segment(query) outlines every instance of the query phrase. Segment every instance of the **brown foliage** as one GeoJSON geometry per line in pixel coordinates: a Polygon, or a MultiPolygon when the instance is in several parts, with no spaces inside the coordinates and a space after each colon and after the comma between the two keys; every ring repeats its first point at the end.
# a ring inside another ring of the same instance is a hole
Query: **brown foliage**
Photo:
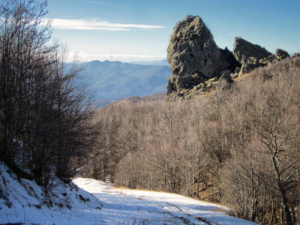
{"type": "Polygon", "coordinates": [[[116,185],[132,188],[139,188],[179,193],[196,198],[220,202],[229,206],[237,216],[263,224],[289,224],[287,219],[289,211],[293,225],[299,223],[299,214],[296,209],[299,204],[299,161],[300,157],[299,144],[300,127],[299,123],[300,107],[300,70],[297,66],[297,58],[291,58],[254,71],[246,77],[233,84],[230,89],[221,84],[214,93],[205,98],[200,98],[189,101],[165,102],[139,102],[135,104],[124,104],[109,106],[99,110],[94,120],[100,134],[94,148],[90,169],[96,178],[102,179],[111,174],[116,185]]]}

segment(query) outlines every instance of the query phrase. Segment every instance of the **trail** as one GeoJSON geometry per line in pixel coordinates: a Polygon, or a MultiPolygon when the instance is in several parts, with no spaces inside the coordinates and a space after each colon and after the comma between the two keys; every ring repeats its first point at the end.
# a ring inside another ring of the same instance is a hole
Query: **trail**
{"type": "Polygon", "coordinates": [[[81,188],[92,194],[102,202],[103,206],[101,212],[106,223],[113,224],[165,224],[208,225],[232,225],[236,224],[241,225],[249,225],[254,223],[228,216],[229,209],[223,206],[196,200],[185,197],[180,195],[167,193],[146,191],[118,189],[107,183],[90,179],[79,178],[72,181],[81,188]],[[109,215],[113,213],[113,218],[109,215]]]}
{"type": "Polygon", "coordinates": [[[135,224],[152,225],[174,225],[178,224],[193,225],[248,225],[255,224],[250,222],[231,217],[225,213],[230,210],[223,206],[196,200],[175,194],[149,191],[127,190],[114,188],[111,184],[87,178],[81,178],[73,179],[73,184],[67,184],[56,178],[53,182],[54,186],[46,196],[44,190],[33,181],[24,179],[17,179],[17,176],[11,172],[7,166],[0,162],[0,188],[1,192],[0,201],[0,224],[19,224],[28,225],[32,224],[41,225],[99,225],[103,224],[116,225],[120,224],[131,225],[135,224]]]}

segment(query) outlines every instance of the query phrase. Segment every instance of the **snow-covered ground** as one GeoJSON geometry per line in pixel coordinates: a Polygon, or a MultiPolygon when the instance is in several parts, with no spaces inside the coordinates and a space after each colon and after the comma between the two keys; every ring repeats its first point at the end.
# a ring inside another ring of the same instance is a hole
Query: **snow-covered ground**
{"type": "Polygon", "coordinates": [[[31,224],[45,224],[50,225],[69,224],[80,225],[85,224],[90,225],[99,223],[101,216],[101,201],[96,198],[89,193],[79,188],[73,184],[69,185],[64,183],[58,179],[54,179],[51,181],[53,187],[51,191],[46,192],[33,181],[25,179],[18,179],[17,177],[4,163],[0,162],[0,224],[12,223],[31,224]]]}
{"type": "Polygon", "coordinates": [[[109,184],[91,179],[81,178],[76,178],[73,182],[102,201],[103,207],[101,211],[103,218],[102,220],[103,224],[189,224],[232,225],[237,224],[246,225],[255,224],[253,223],[228,216],[225,212],[230,210],[228,208],[214,204],[196,200],[178,195],[166,193],[146,191],[126,190],[114,188],[109,184]]]}
{"type": "Polygon", "coordinates": [[[226,214],[227,208],[225,207],[188,198],[178,195],[158,192],[127,190],[113,188],[111,184],[85,178],[77,178],[72,181],[77,185],[67,185],[57,180],[52,183],[56,186],[46,195],[44,191],[32,181],[17,178],[4,164],[0,162],[0,224],[10,223],[60,225],[64,224],[73,225],[120,224],[178,224],[231,225],[237,224],[246,225],[255,224],[250,222],[231,217],[226,214]]]}

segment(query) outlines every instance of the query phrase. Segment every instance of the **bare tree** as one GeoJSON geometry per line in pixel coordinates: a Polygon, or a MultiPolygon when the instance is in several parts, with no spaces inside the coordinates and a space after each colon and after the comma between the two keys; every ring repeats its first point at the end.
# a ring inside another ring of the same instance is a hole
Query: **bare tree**
{"type": "Polygon", "coordinates": [[[16,169],[16,165],[31,169],[38,182],[47,185],[47,177],[51,169],[55,164],[58,176],[68,176],[71,156],[79,156],[79,150],[87,144],[88,128],[83,122],[89,115],[89,105],[83,88],[77,87],[79,83],[74,82],[80,69],[74,65],[66,69],[64,54],[60,54],[58,46],[48,44],[52,34],[51,21],[45,22],[44,18],[47,13],[47,1],[37,0],[18,0],[6,1],[2,0],[0,4],[0,84],[1,88],[0,95],[0,159],[16,169]]]}
{"type": "Polygon", "coordinates": [[[293,83],[283,82],[276,80],[269,82],[266,88],[270,88],[268,92],[261,96],[262,100],[256,107],[254,112],[252,112],[253,119],[256,126],[260,141],[264,144],[269,155],[273,169],[279,193],[280,193],[282,206],[285,214],[286,224],[290,225],[294,223],[291,214],[289,205],[288,194],[298,183],[296,176],[299,170],[300,162],[300,155],[298,149],[298,139],[300,134],[299,125],[299,109],[293,104],[297,97],[296,91],[293,83]]]}

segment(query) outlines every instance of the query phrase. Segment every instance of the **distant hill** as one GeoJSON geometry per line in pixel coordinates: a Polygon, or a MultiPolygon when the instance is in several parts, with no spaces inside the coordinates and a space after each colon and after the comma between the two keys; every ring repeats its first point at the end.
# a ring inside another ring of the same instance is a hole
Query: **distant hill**
{"type": "Polygon", "coordinates": [[[162,59],[164,60],[150,61],[142,61],[132,62],[132,64],[146,65],[150,65],[165,66],[169,66],[169,64],[167,60],[168,59],[162,59]]]}
{"type": "Polygon", "coordinates": [[[106,61],[102,62],[98,61],[91,61],[91,62],[81,64],[86,68],[80,74],[90,90],[94,93],[93,99],[96,100],[118,99],[133,96],[143,96],[166,92],[167,80],[171,74],[168,66],[140,65],[127,63],[106,61]]]}
{"type": "Polygon", "coordinates": [[[119,101],[112,101],[109,103],[104,105],[103,103],[99,106],[104,106],[109,104],[113,104],[132,103],[137,103],[143,101],[152,102],[156,102],[163,101],[165,99],[166,93],[158,93],[160,94],[156,94],[144,96],[133,96],[123,99],[125,100],[119,101]]]}

